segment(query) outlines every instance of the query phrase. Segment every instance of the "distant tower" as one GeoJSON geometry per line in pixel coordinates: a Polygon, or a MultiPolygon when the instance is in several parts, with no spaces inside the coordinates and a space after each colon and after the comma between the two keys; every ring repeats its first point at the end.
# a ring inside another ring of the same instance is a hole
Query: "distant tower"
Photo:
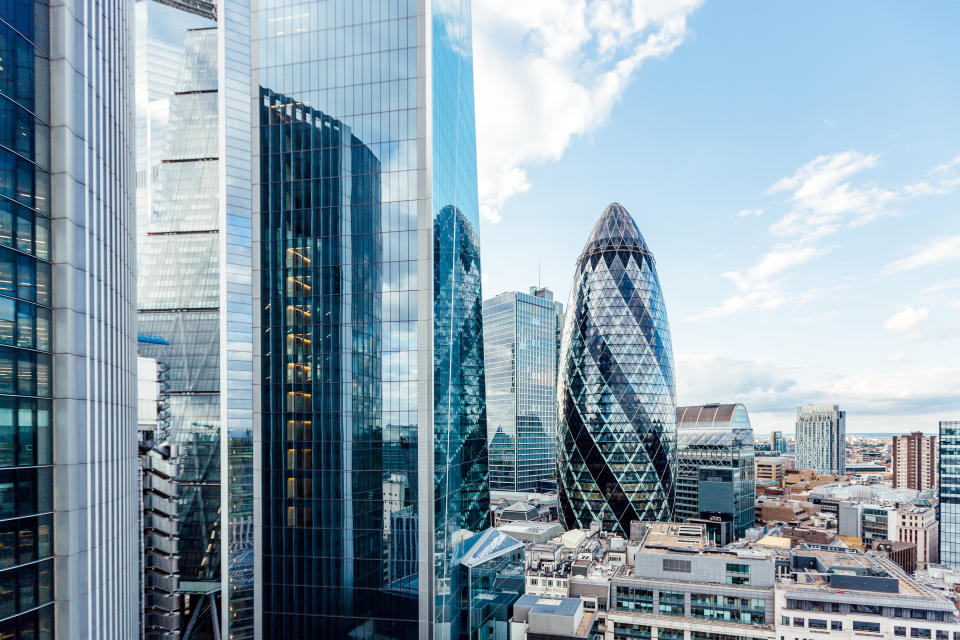
{"type": "Polygon", "coordinates": [[[957,471],[960,467],[960,421],[940,421],[939,426],[939,456],[942,469],[939,482],[940,516],[940,539],[939,544],[940,562],[955,568],[960,568],[960,496],[960,475],[957,471]]]}
{"type": "Polygon", "coordinates": [[[936,436],[924,436],[920,431],[909,434],[893,437],[893,488],[908,488],[922,491],[938,486],[938,445],[936,436]]]}
{"type": "Polygon", "coordinates": [[[841,411],[838,405],[809,405],[797,408],[796,435],[796,458],[795,467],[801,469],[812,469],[821,474],[843,475],[846,471],[845,450],[845,411],[841,411]]]}
{"type": "Polygon", "coordinates": [[[553,293],[547,288],[530,287],[530,293],[512,291],[502,293],[484,301],[483,305],[490,478],[490,489],[495,490],[535,492],[555,488],[556,458],[556,434],[557,326],[562,320],[562,304],[553,301],[553,293]]]}
{"type": "Polygon", "coordinates": [[[558,388],[558,486],[562,518],[568,527],[588,527],[593,519],[601,520],[605,528],[627,534],[632,520],[665,521],[673,517],[673,495],[676,466],[676,403],[672,346],[666,311],[653,257],[632,216],[616,202],[607,207],[596,224],[578,260],[567,311],[561,349],[558,388]]]}

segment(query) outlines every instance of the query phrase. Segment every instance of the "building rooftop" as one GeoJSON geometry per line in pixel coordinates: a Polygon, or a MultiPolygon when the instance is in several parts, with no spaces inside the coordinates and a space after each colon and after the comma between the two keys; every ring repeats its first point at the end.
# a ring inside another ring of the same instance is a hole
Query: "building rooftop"
{"type": "Polygon", "coordinates": [[[699,524],[665,523],[646,523],[646,531],[641,542],[641,550],[646,551],[671,551],[694,552],[702,551],[712,544],[707,538],[705,525],[699,524]]]}

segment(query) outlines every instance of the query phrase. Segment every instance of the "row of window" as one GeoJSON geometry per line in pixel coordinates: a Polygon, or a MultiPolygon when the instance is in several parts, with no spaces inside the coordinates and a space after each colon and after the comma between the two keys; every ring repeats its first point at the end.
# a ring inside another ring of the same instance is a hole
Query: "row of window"
{"type": "Polygon", "coordinates": [[[839,602],[828,602],[788,599],[786,608],[807,611],[817,611],[831,613],[849,612],[861,614],[880,615],[896,618],[904,618],[924,620],[946,621],[948,615],[944,612],[920,609],[898,608],[885,608],[878,605],[856,604],[849,604],[844,607],[839,602]]]}
{"type": "Polygon", "coordinates": [[[49,557],[52,553],[52,515],[47,515],[22,518],[0,522],[0,569],[4,569],[49,557]]]}
{"type": "Polygon", "coordinates": [[[53,594],[53,559],[43,561],[0,572],[0,619],[11,616],[18,612],[35,608],[51,601],[53,594]]]}
{"type": "Polygon", "coordinates": [[[28,516],[52,511],[52,467],[42,467],[40,468],[12,469],[0,470],[0,519],[28,516]]]}

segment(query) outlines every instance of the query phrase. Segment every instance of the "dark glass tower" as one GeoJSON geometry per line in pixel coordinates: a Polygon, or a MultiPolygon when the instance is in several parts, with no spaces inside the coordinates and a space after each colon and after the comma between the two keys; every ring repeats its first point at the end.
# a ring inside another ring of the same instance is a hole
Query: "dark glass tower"
{"type": "Polygon", "coordinates": [[[667,316],[653,257],[632,216],[616,202],[607,207],[593,229],[578,261],[569,301],[561,349],[558,388],[558,486],[562,519],[568,527],[588,527],[593,520],[601,520],[604,527],[628,535],[631,520],[669,521],[673,514],[673,495],[676,466],[676,407],[673,356],[667,316]]]}
{"type": "Polygon", "coordinates": [[[257,125],[255,131],[255,308],[263,309],[255,352],[255,443],[256,628],[270,638],[461,638],[469,628],[466,602],[470,592],[461,556],[489,519],[474,118],[469,2],[422,5],[417,2],[317,0],[295,5],[277,0],[258,0],[253,5],[257,125]]]}

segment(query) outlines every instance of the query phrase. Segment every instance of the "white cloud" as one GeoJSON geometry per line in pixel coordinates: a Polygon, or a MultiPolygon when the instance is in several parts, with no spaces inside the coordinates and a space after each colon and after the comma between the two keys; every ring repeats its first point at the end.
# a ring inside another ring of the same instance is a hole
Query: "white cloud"
{"type": "Polygon", "coordinates": [[[960,235],[937,238],[918,248],[913,255],[890,263],[884,269],[882,273],[886,274],[915,269],[933,264],[954,261],[960,259],[960,235]]]}
{"type": "Polygon", "coordinates": [[[738,217],[747,217],[760,216],[764,213],[763,209],[741,209],[737,214],[738,217]]]}
{"type": "Polygon", "coordinates": [[[902,333],[915,329],[929,318],[930,312],[927,307],[920,307],[918,308],[908,307],[894,314],[886,320],[883,326],[889,331],[902,333]]]}
{"type": "Polygon", "coordinates": [[[682,43],[687,33],[687,19],[702,0],[660,0],[643,2],[623,0],[481,0],[473,4],[478,142],[478,169],[482,218],[493,223],[499,220],[502,206],[509,197],[530,188],[525,166],[559,159],[574,137],[601,126],[638,68],[647,59],[666,56],[682,43]]]}
{"type": "MultiPolygon", "coordinates": [[[[678,395],[680,404],[695,404],[711,402],[741,402],[745,404],[755,426],[791,425],[796,406],[804,404],[838,403],[864,429],[882,419],[887,427],[904,420],[916,421],[919,416],[940,415],[960,411],[960,398],[955,392],[960,386],[960,367],[945,367],[925,369],[908,368],[875,370],[869,369],[830,377],[826,379],[819,378],[819,367],[816,372],[759,361],[740,360],[711,354],[679,355],[676,362],[678,395]]],[[[895,353],[891,361],[901,361],[895,353]]]]}
{"type": "MultiPolygon", "coordinates": [[[[817,156],[790,175],[777,180],[768,190],[767,194],[785,194],[786,213],[770,225],[769,230],[777,243],[751,267],[722,274],[736,285],[737,292],[720,303],[687,319],[699,320],[751,310],[776,308],[789,300],[803,301],[827,292],[822,290],[790,292],[781,278],[787,270],[807,263],[833,249],[823,244],[825,238],[868,223],[880,217],[897,213],[893,205],[905,199],[948,192],[960,185],[960,157],[933,169],[930,173],[935,184],[928,189],[915,185],[887,187],[863,181],[859,175],[879,165],[880,155],[852,151],[817,156]]],[[[899,270],[956,257],[960,242],[958,238],[943,238],[922,250],[918,255],[892,264],[887,270],[899,270]]],[[[744,209],[738,216],[751,215],[752,210],[744,209]]]]}

